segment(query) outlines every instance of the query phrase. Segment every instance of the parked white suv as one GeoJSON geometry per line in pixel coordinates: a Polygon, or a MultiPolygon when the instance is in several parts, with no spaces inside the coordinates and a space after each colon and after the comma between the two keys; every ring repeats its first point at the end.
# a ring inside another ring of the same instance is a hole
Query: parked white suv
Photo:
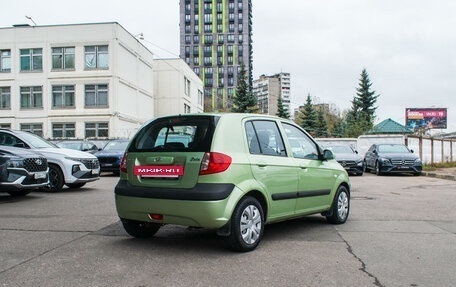
{"type": "Polygon", "coordinates": [[[47,158],[49,167],[49,186],[45,189],[52,192],[60,191],[64,184],[71,188],[80,188],[88,182],[98,180],[100,175],[100,166],[97,157],[89,153],[70,149],[60,148],[53,144],[34,134],[28,132],[5,129],[0,129],[0,145],[7,146],[11,146],[30,149],[42,155],[47,158]]]}

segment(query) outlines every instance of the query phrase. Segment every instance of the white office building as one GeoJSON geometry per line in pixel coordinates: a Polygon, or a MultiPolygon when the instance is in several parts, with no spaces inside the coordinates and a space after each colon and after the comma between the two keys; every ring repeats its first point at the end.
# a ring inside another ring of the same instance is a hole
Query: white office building
{"type": "MultiPolygon", "coordinates": [[[[154,79],[157,75],[153,54],[136,38],[116,22],[87,24],[42,26],[17,25],[9,28],[0,28],[0,127],[30,131],[47,138],[57,139],[62,138],[129,138],[144,122],[157,116],[156,111],[162,110],[156,104],[162,105],[170,113],[198,112],[204,109],[191,102],[188,110],[183,102],[179,102],[180,106],[166,101],[166,97],[189,99],[182,90],[182,94],[178,95],[175,89],[163,87],[154,79]],[[159,102],[155,96],[157,87],[160,92],[159,102]]],[[[193,81],[190,85],[202,91],[202,83],[197,76],[187,75],[186,79],[193,81]]],[[[185,70],[190,68],[178,66],[185,70]]],[[[195,97],[199,93],[194,91],[195,97]]]]}

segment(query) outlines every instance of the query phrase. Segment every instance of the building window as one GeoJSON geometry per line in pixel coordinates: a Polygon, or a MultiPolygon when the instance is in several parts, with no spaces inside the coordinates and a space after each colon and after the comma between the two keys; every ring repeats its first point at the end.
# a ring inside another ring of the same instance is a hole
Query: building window
{"type": "Polygon", "coordinates": [[[20,124],[20,130],[23,131],[29,132],[37,135],[41,137],[43,137],[43,131],[42,124],[40,123],[29,123],[27,124],[20,124]]]}
{"type": "Polygon", "coordinates": [[[11,70],[11,50],[0,50],[0,72],[10,72],[11,70]]]}
{"type": "Polygon", "coordinates": [[[194,44],[198,44],[199,42],[199,35],[194,35],[193,38],[193,42],[194,44]]]}
{"type": "Polygon", "coordinates": [[[188,23],[186,26],[185,24],[185,33],[190,33],[191,31],[191,27],[188,23]]]}
{"type": "Polygon", "coordinates": [[[74,69],[75,67],[75,48],[73,47],[55,47],[57,48],[52,48],[52,69],[74,69]]]}
{"type": "Polygon", "coordinates": [[[238,36],[238,43],[242,43],[243,41],[243,35],[241,34],[239,35],[238,36]]]}
{"type": "Polygon", "coordinates": [[[212,23],[212,14],[204,14],[204,23],[212,23]]]}
{"type": "Polygon", "coordinates": [[[238,19],[241,21],[243,18],[243,14],[241,13],[238,14],[238,19]]]}
{"type": "Polygon", "coordinates": [[[11,107],[11,88],[9,87],[0,87],[0,109],[10,109],[11,107]]]}
{"type": "Polygon", "coordinates": [[[33,49],[21,49],[20,52],[20,61],[21,71],[42,71],[42,49],[40,48],[37,48],[33,49]]]}
{"type": "Polygon", "coordinates": [[[0,128],[9,129],[11,129],[11,124],[9,123],[0,123],[0,128]]]}
{"type": "Polygon", "coordinates": [[[24,109],[35,108],[41,108],[43,107],[42,98],[42,86],[32,86],[30,87],[20,87],[20,107],[24,109]]]}
{"type": "Polygon", "coordinates": [[[213,40],[213,35],[204,35],[204,43],[207,44],[212,44],[213,40]]]}
{"type": "Polygon", "coordinates": [[[203,105],[203,92],[200,90],[198,90],[198,105],[203,105]]]}
{"type": "Polygon", "coordinates": [[[223,44],[224,42],[224,35],[223,34],[219,34],[218,36],[217,34],[217,40],[219,44],[223,44]]]}
{"type": "MultiPolygon", "coordinates": [[[[200,76],[200,68],[198,67],[194,67],[194,69],[193,70],[196,75],[200,76]]],[[[195,59],[197,59],[196,57],[195,59]]]]}
{"type": "Polygon", "coordinates": [[[108,123],[106,122],[100,122],[96,123],[85,123],[85,137],[88,138],[95,138],[108,137],[108,123]]]}
{"type": "Polygon", "coordinates": [[[90,108],[104,108],[108,107],[108,85],[106,84],[98,84],[94,85],[85,85],[85,107],[90,108]]]}
{"type": "Polygon", "coordinates": [[[204,27],[204,31],[205,33],[209,33],[212,32],[212,24],[205,24],[204,27]]]}
{"type": "Polygon", "coordinates": [[[191,44],[191,36],[189,35],[185,35],[185,44],[188,44],[186,45],[191,44]]]}
{"type": "Polygon", "coordinates": [[[74,138],[76,137],[75,132],[75,123],[53,123],[52,126],[52,137],[55,138],[74,138]]]}
{"type": "Polygon", "coordinates": [[[227,37],[227,42],[230,43],[234,43],[235,37],[235,35],[233,34],[228,34],[227,37]]]}
{"type": "Polygon", "coordinates": [[[55,108],[74,108],[75,106],[75,86],[73,85],[55,85],[57,86],[52,86],[52,107],[55,108]]]}
{"type": "Polygon", "coordinates": [[[191,109],[190,106],[184,103],[184,114],[191,113],[191,109]]]}
{"type": "Polygon", "coordinates": [[[229,13],[229,20],[230,22],[234,22],[235,19],[234,14],[235,13],[229,13]]]}
{"type": "Polygon", "coordinates": [[[228,31],[232,33],[234,33],[235,29],[235,27],[234,23],[230,23],[228,27],[229,27],[228,31]]]}
{"type": "Polygon", "coordinates": [[[212,65],[212,57],[204,57],[203,60],[205,66],[209,66],[212,65]]]}
{"type": "Polygon", "coordinates": [[[243,25],[244,24],[240,23],[238,25],[238,32],[241,33],[243,32],[243,25]]]}
{"type": "Polygon", "coordinates": [[[108,45],[101,45],[99,46],[85,46],[85,67],[88,69],[104,69],[108,68],[108,45]]]}
{"type": "Polygon", "coordinates": [[[190,80],[186,77],[184,77],[184,94],[188,96],[190,95],[190,80]]]}
{"type": "Polygon", "coordinates": [[[199,65],[199,57],[196,55],[194,55],[193,61],[194,65],[199,65]]]}

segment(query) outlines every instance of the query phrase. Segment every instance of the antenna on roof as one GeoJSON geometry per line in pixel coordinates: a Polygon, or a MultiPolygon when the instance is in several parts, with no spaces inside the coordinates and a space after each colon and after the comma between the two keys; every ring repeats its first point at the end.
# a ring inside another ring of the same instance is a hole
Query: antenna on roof
{"type": "Polygon", "coordinates": [[[36,22],[33,20],[31,16],[29,16],[25,15],[25,17],[31,21],[34,25],[35,26],[37,26],[36,22]]]}

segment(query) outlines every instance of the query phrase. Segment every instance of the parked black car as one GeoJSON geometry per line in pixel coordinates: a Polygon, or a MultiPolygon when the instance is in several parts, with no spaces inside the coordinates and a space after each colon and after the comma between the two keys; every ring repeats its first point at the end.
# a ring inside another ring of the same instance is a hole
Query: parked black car
{"type": "Polygon", "coordinates": [[[126,148],[130,140],[124,139],[118,139],[116,140],[112,140],[107,143],[103,149],[98,152],[94,154],[98,159],[100,164],[101,172],[112,172],[115,174],[120,174],[120,163],[126,148]]]}
{"type": "Polygon", "coordinates": [[[47,159],[43,156],[29,150],[19,148],[4,146],[0,146],[0,191],[9,193],[10,195],[17,196],[22,196],[31,192],[32,190],[44,187],[49,184],[48,167],[47,159]]]}
{"type": "Polygon", "coordinates": [[[334,154],[336,159],[344,168],[349,174],[354,175],[363,175],[364,169],[362,156],[358,154],[358,152],[349,145],[340,144],[334,145],[329,144],[324,146],[327,149],[331,150],[334,154]]]}
{"type": "Polygon", "coordinates": [[[366,171],[373,171],[378,175],[389,173],[411,173],[415,175],[420,175],[422,171],[422,163],[420,158],[409,149],[403,144],[373,144],[365,154],[364,161],[366,171]]]}

